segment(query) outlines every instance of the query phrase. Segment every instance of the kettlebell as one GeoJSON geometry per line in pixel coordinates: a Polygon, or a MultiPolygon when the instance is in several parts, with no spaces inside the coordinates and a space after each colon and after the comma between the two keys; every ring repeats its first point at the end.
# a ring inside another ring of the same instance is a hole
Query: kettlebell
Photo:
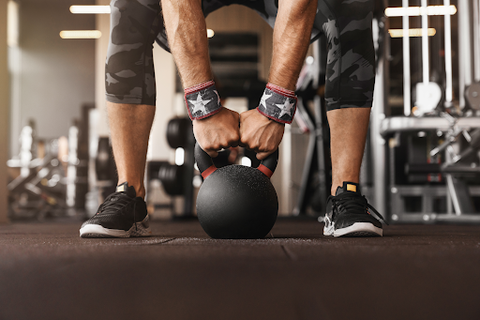
{"type": "Polygon", "coordinates": [[[264,238],[270,231],[275,224],[278,212],[278,198],[274,187],[270,180],[276,168],[278,160],[278,150],[273,153],[263,160],[257,168],[234,164],[218,168],[214,164],[212,159],[197,142],[194,153],[198,167],[204,180],[197,195],[196,208],[199,222],[204,231],[212,238],[221,239],[253,239],[264,238]]]}

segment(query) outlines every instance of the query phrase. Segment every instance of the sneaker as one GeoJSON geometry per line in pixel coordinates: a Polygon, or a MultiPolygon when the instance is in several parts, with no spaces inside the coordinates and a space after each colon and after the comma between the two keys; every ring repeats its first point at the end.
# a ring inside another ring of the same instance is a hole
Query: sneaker
{"type": "Polygon", "coordinates": [[[327,200],[326,209],[326,214],[324,220],[324,235],[337,237],[346,236],[383,236],[382,223],[376,218],[372,216],[369,210],[370,209],[374,212],[376,216],[385,221],[383,217],[369,204],[364,196],[360,192],[360,188],[358,184],[350,182],[343,182],[343,186],[337,188],[335,196],[329,196],[327,200]]]}
{"type": "Polygon", "coordinates": [[[108,196],[103,203],[100,205],[96,214],[82,225],[80,231],[80,236],[84,238],[111,237],[129,237],[150,236],[151,234],[145,200],[140,197],[136,197],[136,193],[134,187],[130,186],[125,182],[117,187],[115,192],[108,196]]]}

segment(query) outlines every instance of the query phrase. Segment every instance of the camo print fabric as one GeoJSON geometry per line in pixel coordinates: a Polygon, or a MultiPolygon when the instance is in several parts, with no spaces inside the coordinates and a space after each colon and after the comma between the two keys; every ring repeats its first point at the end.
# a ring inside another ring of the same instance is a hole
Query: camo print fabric
{"type": "MultiPolygon", "coordinates": [[[[325,33],[327,40],[327,65],[325,95],[327,110],[346,108],[371,107],[375,77],[374,62],[375,58],[371,25],[373,16],[374,0],[318,0],[318,9],[311,35],[312,42],[325,33]]],[[[106,82],[107,100],[115,103],[155,104],[155,82],[152,55],[153,43],[155,39],[160,46],[169,52],[168,41],[164,28],[161,8],[158,0],[111,0],[111,34],[106,65],[106,82]]],[[[273,27],[278,11],[278,0],[203,0],[202,7],[205,17],[210,13],[224,6],[239,4],[252,8],[267,22],[273,27]]]]}
{"type": "Polygon", "coordinates": [[[373,16],[374,0],[319,0],[318,5],[318,11],[322,13],[323,19],[317,14],[314,26],[322,24],[322,28],[327,40],[327,59],[325,97],[327,110],[346,108],[371,107],[372,103],[375,78],[375,54],[371,29],[373,16]]]}
{"type": "Polygon", "coordinates": [[[110,3],[111,8],[110,23],[110,40],[107,53],[105,72],[106,90],[107,101],[117,103],[140,104],[155,105],[156,97],[156,91],[153,61],[153,44],[157,36],[163,29],[163,18],[158,0],[139,0],[135,1],[127,0],[115,0],[110,3]]]}

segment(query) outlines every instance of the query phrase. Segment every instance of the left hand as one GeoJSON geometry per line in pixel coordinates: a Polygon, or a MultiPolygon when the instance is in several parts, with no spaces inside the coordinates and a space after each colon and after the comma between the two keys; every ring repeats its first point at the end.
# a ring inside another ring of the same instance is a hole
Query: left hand
{"type": "Polygon", "coordinates": [[[261,114],[255,109],[240,114],[240,145],[257,152],[257,159],[262,160],[275,151],[283,138],[284,130],[284,124],[273,121],[261,114]]]}

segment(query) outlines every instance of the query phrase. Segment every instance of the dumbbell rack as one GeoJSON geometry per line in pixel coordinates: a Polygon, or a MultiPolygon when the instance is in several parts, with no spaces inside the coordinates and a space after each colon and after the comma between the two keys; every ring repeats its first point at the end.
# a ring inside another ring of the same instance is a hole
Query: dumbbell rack
{"type": "MultiPolygon", "coordinates": [[[[375,96],[375,104],[372,110],[371,129],[372,160],[374,169],[372,189],[373,203],[381,212],[386,212],[391,220],[401,222],[432,222],[439,221],[462,222],[480,222],[480,213],[466,211],[462,204],[469,201],[468,196],[480,196],[480,186],[467,186],[458,181],[454,172],[443,172],[446,179],[446,185],[397,185],[392,172],[395,160],[392,151],[395,147],[395,136],[403,133],[414,132],[418,133],[432,131],[447,137],[453,126],[446,118],[440,116],[438,109],[414,114],[411,104],[412,100],[410,67],[410,36],[403,36],[403,73],[404,116],[386,117],[388,102],[388,61],[382,58],[377,69],[377,78],[375,96]],[[406,213],[406,200],[412,197],[422,198],[422,211],[406,213]],[[447,212],[435,212],[432,201],[445,196],[447,200],[447,212]]],[[[452,62],[451,19],[450,14],[444,14],[445,37],[444,41],[445,63],[445,75],[443,93],[444,108],[448,111],[462,110],[455,123],[456,129],[469,131],[480,127],[479,110],[468,110],[464,96],[466,91],[471,84],[480,80],[480,47],[479,1],[458,0],[458,29],[459,45],[458,49],[459,63],[459,100],[454,102],[452,62]],[[472,37],[476,41],[469,41],[472,37]]],[[[422,0],[422,46],[423,88],[428,91],[430,58],[428,49],[429,43],[426,31],[428,29],[427,0],[422,0]]],[[[409,13],[402,15],[403,35],[409,34],[409,13]]],[[[453,152],[451,147],[445,151],[445,162],[452,162],[453,152]]],[[[403,9],[408,13],[409,1],[403,0],[403,9]]],[[[386,53],[389,49],[389,44],[387,40],[383,47],[386,53]]],[[[451,5],[449,0],[444,0],[445,8],[451,5]]],[[[480,173],[475,167],[469,171],[480,173]]],[[[420,102],[417,95],[415,106],[420,102]]]]}

